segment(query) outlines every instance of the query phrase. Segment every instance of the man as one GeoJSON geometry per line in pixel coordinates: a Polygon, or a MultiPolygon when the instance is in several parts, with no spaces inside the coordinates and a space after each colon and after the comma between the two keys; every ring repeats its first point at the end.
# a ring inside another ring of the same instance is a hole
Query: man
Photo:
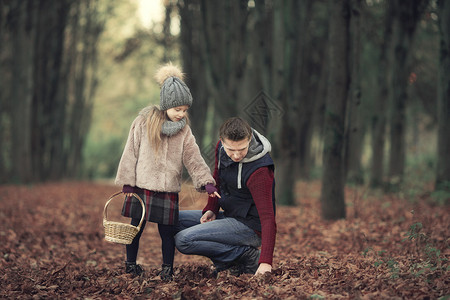
{"type": "Polygon", "coordinates": [[[272,271],[272,262],[276,233],[274,183],[274,163],[269,153],[271,149],[270,141],[249,126],[247,122],[240,118],[235,117],[223,122],[219,134],[220,139],[216,147],[216,162],[213,176],[217,184],[218,192],[211,192],[206,207],[201,211],[180,211],[179,222],[179,231],[175,237],[176,247],[182,253],[209,257],[214,264],[217,272],[230,269],[231,274],[238,275],[245,273],[252,274],[261,274],[272,271]]]}

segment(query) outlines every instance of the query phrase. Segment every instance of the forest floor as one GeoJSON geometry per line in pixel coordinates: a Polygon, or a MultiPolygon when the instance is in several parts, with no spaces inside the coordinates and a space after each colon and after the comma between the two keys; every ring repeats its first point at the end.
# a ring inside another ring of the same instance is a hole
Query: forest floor
{"type": "MultiPolygon", "coordinates": [[[[145,269],[144,275],[134,278],[124,272],[125,246],[105,241],[102,220],[104,204],[118,188],[106,183],[67,182],[24,186],[0,185],[0,299],[450,299],[450,212],[448,206],[432,205],[427,194],[413,202],[387,195],[370,194],[362,189],[350,189],[346,190],[347,208],[347,219],[333,222],[323,221],[320,216],[320,182],[300,182],[297,187],[297,207],[277,206],[278,231],[275,251],[273,272],[262,276],[243,275],[235,277],[223,272],[217,278],[213,276],[210,260],[199,256],[186,256],[176,252],[174,281],[165,283],[160,280],[158,274],[161,263],[160,241],[155,224],[148,224],[142,237],[138,261],[145,269]]],[[[191,188],[185,186],[180,197],[181,209],[202,209],[207,195],[194,193],[191,188]]],[[[115,197],[108,207],[108,219],[121,220],[119,214],[123,198],[115,197]]]]}

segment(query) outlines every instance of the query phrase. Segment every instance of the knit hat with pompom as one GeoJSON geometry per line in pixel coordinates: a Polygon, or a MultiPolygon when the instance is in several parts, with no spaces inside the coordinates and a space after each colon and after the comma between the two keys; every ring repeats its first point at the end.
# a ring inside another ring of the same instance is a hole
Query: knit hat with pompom
{"type": "Polygon", "coordinates": [[[155,75],[156,80],[160,84],[161,88],[160,93],[160,109],[165,111],[166,110],[175,107],[185,105],[191,106],[193,101],[192,96],[188,87],[183,81],[183,74],[180,68],[169,63],[158,69],[155,75]]]}

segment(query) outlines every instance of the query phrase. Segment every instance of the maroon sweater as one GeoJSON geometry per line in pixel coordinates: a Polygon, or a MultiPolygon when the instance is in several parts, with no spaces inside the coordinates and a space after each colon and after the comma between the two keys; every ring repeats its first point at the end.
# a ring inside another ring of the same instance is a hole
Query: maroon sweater
{"type": "MultiPolygon", "coordinates": [[[[261,253],[259,263],[267,263],[272,265],[274,248],[275,244],[277,230],[276,225],[275,214],[273,209],[272,196],[272,189],[274,177],[273,171],[268,167],[261,167],[252,174],[247,181],[247,185],[257,208],[261,223],[261,232],[256,232],[261,238],[261,253]]],[[[217,197],[208,197],[208,202],[203,212],[210,210],[217,215],[220,209],[217,197]]],[[[220,188],[220,180],[218,175],[217,162],[217,145],[216,148],[216,159],[215,168],[213,176],[216,181],[217,187],[220,188]]]]}

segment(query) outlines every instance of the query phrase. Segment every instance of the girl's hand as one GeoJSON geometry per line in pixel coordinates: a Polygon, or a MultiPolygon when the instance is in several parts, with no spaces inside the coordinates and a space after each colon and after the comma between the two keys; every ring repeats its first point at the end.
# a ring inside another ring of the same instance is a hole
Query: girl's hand
{"type": "Polygon", "coordinates": [[[200,222],[201,224],[212,221],[216,219],[216,217],[215,213],[210,210],[206,211],[200,219],[200,222]]]}
{"type": "Polygon", "coordinates": [[[216,196],[220,198],[221,198],[220,194],[219,194],[217,189],[213,184],[209,183],[205,185],[205,189],[211,198],[212,197],[216,196]]]}
{"type": "Polygon", "coordinates": [[[272,266],[269,264],[265,263],[261,263],[258,268],[255,274],[256,275],[258,275],[263,274],[267,272],[271,272],[272,270],[272,266]]]}
{"type": "Polygon", "coordinates": [[[133,193],[125,193],[126,197],[132,197],[133,195],[133,193]]]}

